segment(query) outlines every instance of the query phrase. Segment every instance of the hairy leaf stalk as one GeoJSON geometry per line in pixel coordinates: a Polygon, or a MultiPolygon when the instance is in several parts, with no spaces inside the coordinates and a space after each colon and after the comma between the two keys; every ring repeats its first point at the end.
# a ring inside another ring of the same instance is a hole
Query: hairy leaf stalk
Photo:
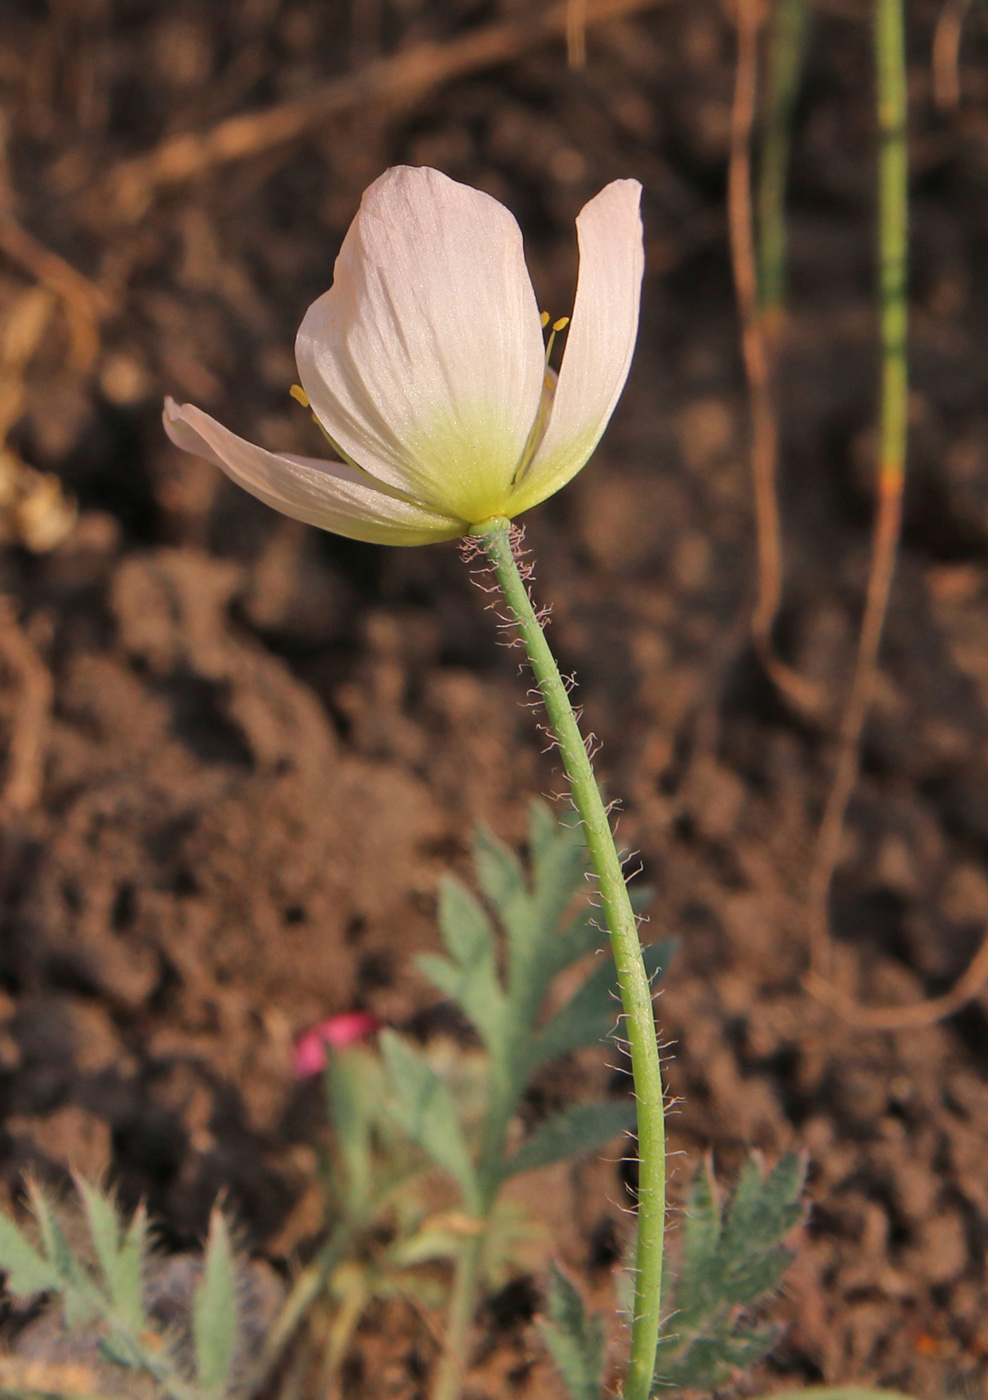
{"type": "Polygon", "coordinates": [[[665,1139],[663,1089],[650,982],[644,964],[637,925],[605,807],[569,696],[535,610],[513,546],[512,527],[507,519],[493,519],[475,527],[473,537],[485,551],[526,650],[559,749],[596,876],[619,981],[636,1094],[639,1159],[635,1302],[628,1369],[624,1385],[624,1400],[647,1400],[652,1387],[661,1308],[666,1186],[665,1139]]]}

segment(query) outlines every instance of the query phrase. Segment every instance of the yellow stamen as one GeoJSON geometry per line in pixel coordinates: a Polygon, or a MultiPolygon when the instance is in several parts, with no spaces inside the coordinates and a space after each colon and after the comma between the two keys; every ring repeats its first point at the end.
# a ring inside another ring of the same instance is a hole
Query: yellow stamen
{"type": "Polygon", "coordinates": [[[309,400],[303,388],[297,384],[292,384],[290,391],[290,396],[296,401],[304,407],[308,408],[310,405],[309,400]]]}
{"type": "Polygon", "coordinates": [[[555,321],[552,326],[553,333],[558,333],[568,326],[570,319],[569,317],[562,317],[555,321]]]}
{"type": "Polygon", "coordinates": [[[548,325],[550,320],[550,314],[546,311],[542,311],[540,316],[541,322],[542,327],[544,328],[548,325]]]}

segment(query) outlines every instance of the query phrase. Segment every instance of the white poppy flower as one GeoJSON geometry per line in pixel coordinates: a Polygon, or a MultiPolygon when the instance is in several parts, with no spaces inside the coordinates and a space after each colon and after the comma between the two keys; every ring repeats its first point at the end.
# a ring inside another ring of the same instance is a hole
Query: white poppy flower
{"type": "Polygon", "coordinates": [[[521,231],[511,213],[493,198],[428,168],[396,167],[370,185],[336,259],[333,286],[310,307],[297,334],[296,354],[301,384],[312,411],[342,461],[325,461],[267,451],[238,437],[196,407],[166,401],[164,427],[177,446],[210,460],[252,494],[287,515],[355,539],[407,546],[464,535],[491,517],[514,517],[552,495],[585,465],[603,433],[627,377],[637,332],[643,261],[639,182],[613,181],[583,208],[576,222],[581,260],[572,319],[558,378],[547,369],[540,314],[524,259],[521,231]]]}

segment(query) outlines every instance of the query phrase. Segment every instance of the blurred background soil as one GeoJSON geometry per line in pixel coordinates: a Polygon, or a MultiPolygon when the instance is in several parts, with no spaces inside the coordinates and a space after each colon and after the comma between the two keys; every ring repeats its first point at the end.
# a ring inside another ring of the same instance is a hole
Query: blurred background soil
{"type": "MultiPolygon", "coordinates": [[[[783,358],[783,507],[787,569],[780,652],[827,697],[826,715],[810,721],[787,706],[764,676],[747,639],[754,573],[746,407],[727,245],[725,182],[734,49],[731,15],[711,0],[664,0],[590,30],[586,70],[570,71],[559,39],[520,42],[514,55],[329,110],[293,137],[231,159],[173,143],[168,174],[131,160],[230,117],[298,103],[379,58],[470,42],[492,25],[531,22],[520,0],[8,0],[0,9],[0,432],[4,433],[0,629],[0,1174],[13,1196],[22,1170],[110,1172],[128,1202],[145,1195],[179,1244],[202,1230],[216,1192],[226,1190],[255,1249],[283,1263],[319,1226],[311,1184],[321,1117],[318,1089],[292,1081],[292,1038],[317,1019],[357,1006],[422,1035],[444,1019],[412,956],[436,945],[435,890],[442,871],[468,869],[468,831],[478,818],[521,843],[529,796],[560,789],[524,701],[526,685],[454,546],[389,551],[325,536],[274,515],[166,441],[159,422],[162,394],[192,400],[269,448],[319,453],[318,432],[291,397],[293,335],[306,305],[330,283],[334,255],[364,186],[390,163],[432,164],[499,197],[521,219],[539,300],[556,317],[570,310],[576,265],[573,219],[584,201],[616,176],[642,180],[648,251],[641,339],[629,386],[602,446],[582,476],[525,522],[562,667],[576,673],[608,789],[625,800],[619,833],[654,890],[650,929],[680,942],[658,1009],[668,1047],[676,1192],[708,1150],[727,1181],[748,1150],[807,1149],[813,1210],[784,1292],[770,1310],[788,1329],[754,1384],[871,1379],[930,1395],[981,1393],[988,1349],[988,1004],[983,993],[942,1025],[895,1034],[853,1029],[806,996],[806,879],[851,666],[866,574],[876,385],[873,234],[875,149],[869,7],[857,0],[816,4],[791,177],[792,309],[783,358]]],[[[948,988],[981,942],[988,911],[988,32],[972,11],[962,46],[960,107],[943,115],[932,104],[929,51],[939,6],[917,0],[908,9],[913,200],[911,452],[906,524],[879,685],[833,892],[833,926],[865,1000],[901,1003],[948,988]]],[[[625,1232],[626,1187],[615,1165],[584,1163],[531,1186],[563,1255],[603,1305],[625,1232]]],[[[513,1283],[483,1311],[473,1390],[490,1395],[557,1394],[531,1319],[541,1300],[536,1276],[513,1283]]],[[[347,1395],[419,1395],[436,1346],[422,1321],[391,1309],[370,1315],[344,1376],[347,1395]]],[[[533,1117],[606,1070],[604,1050],[546,1076],[533,1117]]]]}

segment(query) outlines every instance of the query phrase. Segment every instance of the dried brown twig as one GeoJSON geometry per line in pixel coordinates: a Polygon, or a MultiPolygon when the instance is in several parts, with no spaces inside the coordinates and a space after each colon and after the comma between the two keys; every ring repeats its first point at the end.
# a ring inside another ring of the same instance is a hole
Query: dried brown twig
{"type": "Polygon", "coordinates": [[[11,734],[7,748],[7,769],[0,796],[0,814],[23,814],[36,805],[41,793],[47,736],[53,696],[53,681],[50,671],[17,621],[11,599],[0,595],[0,659],[13,673],[19,687],[11,734]]]}
{"type": "Polygon", "coordinates": [[[781,601],[781,535],[777,493],[778,421],[771,357],[763,323],[759,313],[751,183],[751,145],[756,105],[758,40],[761,21],[760,0],[736,0],[737,64],[732,114],[728,190],[728,214],[733,276],[741,328],[742,351],[749,392],[751,427],[751,466],[753,479],[758,575],[758,594],[751,622],[752,639],[763,666],[777,687],[801,710],[817,711],[820,703],[816,687],[795,673],[778,658],[773,647],[772,632],[781,601]]]}
{"type": "MultiPolygon", "coordinates": [[[[261,111],[228,117],[207,131],[170,137],[149,153],[123,162],[112,171],[97,193],[103,218],[110,211],[123,220],[137,220],[146,212],[158,192],[196,178],[217,167],[270,151],[319,129],[327,118],[373,102],[393,105],[411,101],[439,84],[511,60],[548,39],[565,36],[573,17],[570,0],[563,0],[530,19],[499,22],[444,43],[426,43],[406,52],[372,62],[359,71],[324,84],[305,97],[277,104],[261,111]]],[[[665,2],[661,0],[585,0],[585,27],[590,27],[623,17],[665,2]]]]}
{"type": "Polygon", "coordinates": [[[84,372],[91,368],[99,349],[99,322],[111,309],[110,301],[103,292],[62,258],[37,240],[7,212],[0,215],[0,251],[30,274],[43,286],[55,294],[64,305],[68,319],[72,341],[71,363],[75,369],[84,372]]]}
{"type": "Polygon", "coordinates": [[[959,52],[964,19],[970,6],[970,0],[945,0],[936,25],[932,49],[933,92],[936,105],[942,112],[953,112],[959,107],[960,99],[959,52]]]}
{"type": "Polygon", "coordinates": [[[0,111],[0,251],[57,298],[64,307],[69,323],[72,344],[71,365],[82,372],[88,371],[95,361],[99,346],[99,321],[112,310],[110,301],[104,292],[62,258],[44,245],[25,229],[16,217],[16,198],[11,184],[7,154],[9,132],[6,117],[0,111]]]}
{"type": "Polygon", "coordinates": [[[566,31],[567,60],[570,68],[574,70],[582,70],[586,64],[586,46],[587,0],[567,0],[566,31]]]}
{"type": "Polygon", "coordinates": [[[980,991],[988,980],[988,931],[965,971],[949,990],[940,996],[901,1006],[874,1007],[864,1005],[841,993],[834,984],[811,972],[805,979],[804,985],[815,998],[838,1012],[847,1021],[864,1029],[879,1030],[911,1029],[933,1024],[957,1012],[980,991]]]}

